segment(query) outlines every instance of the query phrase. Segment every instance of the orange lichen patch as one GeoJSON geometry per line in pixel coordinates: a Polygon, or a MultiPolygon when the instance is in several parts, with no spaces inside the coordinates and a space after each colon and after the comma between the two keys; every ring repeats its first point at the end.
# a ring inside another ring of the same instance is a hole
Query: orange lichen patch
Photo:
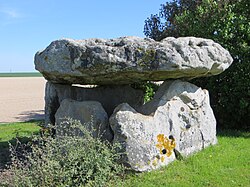
{"type": "MultiPolygon", "coordinates": [[[[173,151],[176,146],[176,144],[175,140],[171,135],[171,138],[169,139],[166,137],[164,137],[164,134],[159,134],[157,137],[158,144],[156,144],[156,147],[160,150],[160,154],[163,155],[167,155],[165,156],[170,157],[173,151]]],[[[161,159],[162,163],[164,161],[164,157],[162,155],[161,159]]]]}
{"type": "Polygon", "coordinates": [[[164,156],[161,156],[161,162],[164,162],[165,159],[164,156]]]}
{"type": "Polygon", "coordinates": [[[164,134],[159,134],[157,137],[158,142],[163,142],[164,140],[164,134]]]}

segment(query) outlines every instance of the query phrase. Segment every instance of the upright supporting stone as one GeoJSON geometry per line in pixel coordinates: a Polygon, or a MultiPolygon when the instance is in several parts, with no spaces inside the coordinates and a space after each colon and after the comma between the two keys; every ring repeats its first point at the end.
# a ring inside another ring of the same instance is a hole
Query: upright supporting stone
{"type": "Polygon", "coordinates": [[[184,156],[191,154],[217,142],[216,135],[216,123],[214,115],[209,103],[209,95],[207,90],[203,90],[188,82],[176,81],[170,81],[163,84],[152,101],[141,108],[144,114],[139,113],[127,104],[122,104],[117,107],[110,119],[110,123],[111,127],[114,132],[114,142],[120,142],[124,151],[123,161],[134,170],[139,171],[148,171],[168,164],[176,158],[174,153],[178,153],[184,156]],[[171,138],[175,142],[174,150],[171,150],[171,138]],[[162,145],[160,148],[158,144],[162,145]]]}
{"type": "Polygon", "coordinates": [[[72,99],[78,101],[96,101],[100,102],[105,110],[109,117],[113,112],[114,108],[118,105],[125,102],[136,108],[143,104],[143,98],[144,94],[142,90],[134,89],[128,85],[112,86],[103,86],[91,88],[73,86],[69,85],[55,84],[49,81],[48,81],[46,85],[45,104],[45,124],[55,124],[55,114],[61,103],[64,99],[72,99]]]}
{"type": "Polygon", "coordinates": [[[107,114],[100,103],[96,101],[81,101],[83,102],[73,100],[71,99],[65,99],[61,102],[60,106],[55,115],[55,119],[57,127],[63,126],[63,123],[69,119],[67,118],[71,118],[75,120],[79,120],[83,126],[87,129],[92,133],[93,137],[98,137],[104,140],[108,140],[110,143],[113,139],[113,134],[110,128],[108,121],[108,116],[107,114]]]}

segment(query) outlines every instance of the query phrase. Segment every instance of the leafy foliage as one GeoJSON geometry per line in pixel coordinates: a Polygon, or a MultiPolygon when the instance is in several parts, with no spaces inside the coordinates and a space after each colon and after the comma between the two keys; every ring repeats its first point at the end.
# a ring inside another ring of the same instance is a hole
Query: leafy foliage
{"type": "Polygon", "coordinates": [[[181,34],[179,30],[179,28],[176,24],[175,16],[180,14],[188,10],[192,11],[195,10],[198,5],[201,4],[201,0],[173,0],[172,2],[168,2],[165,4],[161,4],[161,6],[159,14],[152,14],[150,18],[148,18],[145,22],[144,29],[144,33],[146,36],[158,41],[168,36],[179,37],[181,34]]]}
{"type": "Polygon", "coordinates": [[[219,43],[224,47],[228,49],[234,59],[234,63],[228,70],[217,76],[195,80],[193,82],[202,87],[207,88],[210,92],[212,105],[220,128],[247,129],[249,130],[250,112],[250,41],[250,1],[246,0],[223,0],[219,1],[215,0],[175,0],[160,6],[161,7],[159,15],[153,15],[145,21],[144,31],[145,35],[156,40],[160,40],[163,38],[170,36],[178,37],[185,36],[191,36],[209,38],[219,43]]]}
{"type": "Polygon", "coordinates": [[[98,138],[93,138],[91,134],[80,122],[72,120],[65,121],[68,125],[63,128],[57,129],[57,134],[55,138],[50,132],[43,133],[43,136],[37,136],[33,138],[33,142],[30,146],[30,150],[20,156],[16,150],[16,147],[11,146],[12,160],[12,164],[8,172],[13,176],[10,180],[4,182],[0,185],[5,186],[105,186],[107,182],[123,172],[123,167],[116,162],[120,155],[115,151],[120,147],[117,145],[111,145],[107,142],[103,142],[98,138]]]}
{"type": "Polygon", "coordinates": [[[154,96],[156,91],[158,90],[159,86],[153,82],[149,81],[146,82],[136,83],[135,83],[131,85],[132,87],[136,89],[140,89],[143,90],[144,94],[144,103],[146,103],[152,100],[154,96]]]}

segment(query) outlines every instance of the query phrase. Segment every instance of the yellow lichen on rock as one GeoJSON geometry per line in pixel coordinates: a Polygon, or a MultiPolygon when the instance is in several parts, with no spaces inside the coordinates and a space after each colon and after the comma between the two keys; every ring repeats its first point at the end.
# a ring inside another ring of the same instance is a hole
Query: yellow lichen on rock
{"type": "MultiPolygon", "coordinates": [[[[158,144],[156,144],[156,147],[160,150],[160,154],[163,155],[167,155],[165,156],[170,157],[173,151],[176,146],[175,139],[173,137],[169,139],[168,138],[163,135],[165,134],[159,134],[157,137],[158,144]]],[[[164,157],[162,155],[161,159],[162,163],[164,161],[164,157]]]]}

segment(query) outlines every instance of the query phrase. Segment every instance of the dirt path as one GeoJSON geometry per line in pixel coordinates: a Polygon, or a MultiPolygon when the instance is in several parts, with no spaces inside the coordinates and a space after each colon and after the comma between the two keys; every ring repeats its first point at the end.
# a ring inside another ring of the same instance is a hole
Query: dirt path
{"type": "Polygon", "coordinates": [[[44,101],[45,79],[41,77],[22,77],[18,78],[0,78],[0,123],[11,122],[15,122],[26,121],[34,119],[44,119],[44,101]]]}

